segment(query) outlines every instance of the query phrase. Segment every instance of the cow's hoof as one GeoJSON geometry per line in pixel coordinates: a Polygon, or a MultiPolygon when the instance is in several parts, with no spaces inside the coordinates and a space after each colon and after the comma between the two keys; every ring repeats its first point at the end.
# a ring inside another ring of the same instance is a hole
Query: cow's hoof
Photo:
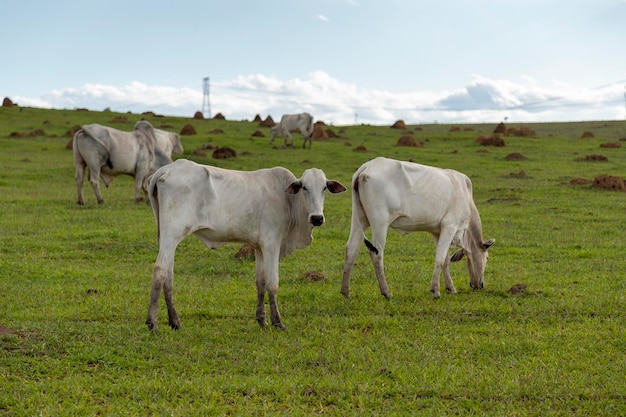
{"type": "Polygon", "coordinates": [[[285,325],[282,322],[278,322],[280,323],[276,323],[272,325],[277,329],[282,331],[286,331],[287,330],[285,325]]]}

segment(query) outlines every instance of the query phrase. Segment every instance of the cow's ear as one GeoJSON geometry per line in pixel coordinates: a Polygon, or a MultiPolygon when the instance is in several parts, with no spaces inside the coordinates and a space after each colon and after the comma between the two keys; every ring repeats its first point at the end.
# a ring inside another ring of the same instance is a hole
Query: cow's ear
{"type": "Polygon", "coordinates": [[[463,249],[459,249],[451,256],[450,261],[453,262],[457,262],[461,260],[464,256],[464,252],[463,249]]]}
{"type": "Polygon", "coordinates": [[[288,193],[293,194],[297,194],[300,190],[302,188],[302,184],[301,180],[297,180],[293,182],[284,190],[288,193]]]}
{"type": "Polygon", "coordinates": [[[327,187],[330,193],[338,193],[346,191],[346,187],[342,184],[336,181],[332,180],[327,180],[327,187]]]}
{"type": "Polygon", "coordinates": [[[482,242],[482,248],[485,250],[489,249],[495,242],[495,239],[493,238],[486,241],[482,242]]]}

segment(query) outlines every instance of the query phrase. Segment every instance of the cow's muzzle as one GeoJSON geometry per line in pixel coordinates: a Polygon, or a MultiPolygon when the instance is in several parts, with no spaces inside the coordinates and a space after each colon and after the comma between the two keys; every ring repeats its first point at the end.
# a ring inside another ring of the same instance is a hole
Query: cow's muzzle
{"type": "Polygon", "coordinates": [[[321,226],[324,222],[324,216],[322,215],[311,215],[310,218],[310,223],[314,226],[321,226]]]}
{"type": "Polygon", "coordinates": [[[482,281],[478,284],[476,285],[472,282],[470,280],[470,287],[475,290],[484,288],[484,281],[482,281]]]}

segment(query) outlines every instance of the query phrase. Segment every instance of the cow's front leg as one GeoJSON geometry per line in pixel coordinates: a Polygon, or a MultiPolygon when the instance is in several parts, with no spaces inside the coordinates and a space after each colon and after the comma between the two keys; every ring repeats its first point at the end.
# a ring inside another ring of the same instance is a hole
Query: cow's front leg
{"type": "Polygon", "coordinates": [[[458,292],[457,291],[452,280],[449,268],[450,264],[450,258],[448,255],[444,264],[443,269],[443,273],[445,281],[445,286],[447,291],[452,294],[456,294],[458,292]]]}
{"type": "Polygon", "coordinates": [[[282,323],[280,315],[277,304],[277,291],[273,292],[268,290],[268,295],[270,307],[270,318],[273,326],[281,330],[286,330],[286,326],[282,323]]]}
{"type": "Polygon", "coordinates": [[[444,274],[446,289],[452,293],[456,293],[456,290],[452,281],[449,270],[449,266],[450,260],[448,251],[451,244],[453,235],[448,233],[443,233],[439,236],[434,236],[436,247],[435,263],[431,285],[431,292],[434,298],[440,298],[440,277],[442,270],[444,274]]]}
{"type": "Polygon", "coordinates": [[[257,292],[257,301],[256,318],[258,323],[261,328],[265,328],[268,326],[266,318],[265,306],[264,302],[265,298],[265,274],[263,264],[263,255],[261,251],[257,249],[255,252],[256,282],[257,292]]]}
{"type": "Polygon", "coordinates": [[[282,330],[287,329],[282,322],[277,304],[277,296],[279,284],[279,275],[278,271],[279,267],[279,246],[276,250],[266,250],[263,254],[263,265],[265,280],[265,289],[268,295],[270,307],[270,319],[273,326],[282,330]]]}

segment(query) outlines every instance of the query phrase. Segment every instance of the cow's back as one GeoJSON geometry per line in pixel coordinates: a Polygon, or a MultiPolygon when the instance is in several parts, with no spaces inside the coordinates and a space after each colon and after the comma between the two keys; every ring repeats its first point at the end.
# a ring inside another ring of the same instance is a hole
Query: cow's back
{"type": "Polygon", "coordinates": [[[457,219],[469,217],[468,192],[465,182],[466,176],[456,171],[379,157],[363,165],[355,178],[360,200],[368,217],[373,216],[401,232],[437,230],[446,217],[457,219]]]}
{"type": "Polygon", "coordinates": [[[170,222],[181,220],[190,223],[185,226],[191,230],[204,230],[205,239],[218,242],[235,241],[255,241],[264,232],[264,228],[275,228],[278,234],[284,234],[289,226],[290,196],[285,190],[288,184],[296,178],[290,171],[279,167],[254,171],[234,171],[203,165],[184,159],[180,159],[160,169],[152,178],[150,189],[157,189],[159,212],[158,216],[170,222]]]}

